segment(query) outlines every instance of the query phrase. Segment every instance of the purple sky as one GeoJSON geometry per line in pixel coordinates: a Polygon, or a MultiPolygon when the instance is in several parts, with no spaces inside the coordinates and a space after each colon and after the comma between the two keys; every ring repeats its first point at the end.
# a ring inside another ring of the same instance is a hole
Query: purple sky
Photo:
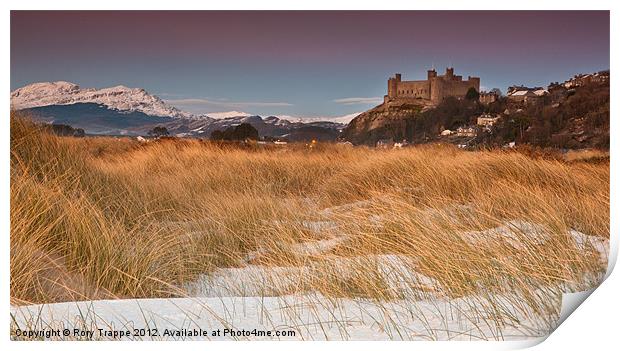
{"type": "Polygon", "coordinates": [[[38,81],[67,80],[85,87],[106,87],[120,84],[132,87],[141,87],[183,109],[196,113],[238,110],[261,114],[286,114],[300,116],[334,116],[366,110],[374,105],[385,94],[387,77],[399,71],[405,79],[424,79],[426,70],[433,64],[442,73],[449,64],[455,66],[455,74],[481,76],[481,86],[488,89],[497,87],[504,91],[508,85],[546,85],[552,81],[562,81],[577,73],[609,69],[609,11],[357,11],[337,12],[243,11],[151,12],[11,11],[11,85],[12,89],[38,81]]]}

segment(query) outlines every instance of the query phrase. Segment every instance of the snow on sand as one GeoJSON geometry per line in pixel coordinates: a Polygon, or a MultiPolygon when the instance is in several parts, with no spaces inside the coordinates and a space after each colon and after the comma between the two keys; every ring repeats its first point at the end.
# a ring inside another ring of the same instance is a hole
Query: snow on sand
{"type": "MultiPolygon", "coordinates": [[[[539,320],[525,315],[516,308],[506,304],[520,319],[517,324],[500,326],[480,319],[481,308],[481,301],[473,298],[425,301],[401,301],[378,304],[365,299],[327,299],[319,294],[273,297],[226,297],[92,301],[30,306],[12,309],[17,325],[24,329],[74,328],[87,330],[126,331],[132,334],[134,329],[157,329],[157,336],[125,336],[121,339],[187,339],[210,340],[235,339],[360,340],[475,340],[483,339],[512,340],[541,336],[548,332],[539,320]],[[222,333],[227,329],[243,332],[262,331],[294,331],[294,335],[279,336],[229,335],[212,336],[212,332],[219,329],[222,333]],[[194,330],[206,330],[208,335],[191,335],[194,330]],[[167,336],[166,330],[173,334],[167,336]]],[[[94,339],[114,339],[109,337],[98,337],[96,332],[94,339]]]]}
{"type": "MultiPolygon", "coordinates": [[[[119,339],[112,336],[98,334],[99,327],[104,331],[126,331],[120,339],[206,339],[210,340],[233,339],[356,340],[509,340],[543,337],[554,327],[559,315],[561,296],[556,290],[539,289],[531,293],[540,301],[549,301],[550,306],[557,306],[558,315],[553,314],[542,316],[517,297],[486,294],[450,298],[439,294],[436,281],[415,271],[415,263],[408,257],[396,255],[374,255],[367,257],[340,257],[333,260],[334,274],[345,276],[352,273],[352,268],[366,263],[376,265],[389,287],[399,298],[382,301],[363,298],[323,296],[319,292],[297,289],[304,279],[313,273],[312,267],[269,267],[249,264],[241,268],[225,268],[203,277],[186,289],[191,297],[167,299],[136,299],[76,302],[12,307],[13,329],[74,328],[94,331],[93,339],[119,339]],[[133,329],[151,328],[151,335],[132,335],[133,329]],[[276,336],[276,331],[294,332],[276,336]],[[212,334],[219,329],[220,335],[212,334]]],[[[516,232],[537,232],[537,225],[515,221],[500,227],[481,232],[463,233],[473,242],[501,237],[517,240],[516,232]]],[[[593,247],[606,260],[608,249],[608,240],[590,236],[573,230],[569,233],[579,248],[593,247]]],[[[297,252],[316,255],[342,242],[343,237],[334,237],[312,243],[297,244],[291,249],[297,252]]],[[[330,223],[307,223],[319,231],[330,223]]],[[[50,339],[64,339],[53,335],[50,339]]],[[[73,335],[66,339],[76,339],[73,335]]]]}

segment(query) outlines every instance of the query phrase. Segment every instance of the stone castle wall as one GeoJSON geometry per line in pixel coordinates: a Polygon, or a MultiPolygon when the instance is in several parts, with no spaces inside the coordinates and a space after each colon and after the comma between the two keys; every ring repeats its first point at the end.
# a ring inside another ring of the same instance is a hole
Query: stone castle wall
{"type": "Polygon", "coordinates": [[[400,73],[388,79],[388,93],[385,98],[385,102],[396,100],[416,100],[421,99],[436,104],[440,102],[445,98],[449,96],[453,96],[461,98],[464,97],[469,89],[473,88],[480,92],[480,78],[476,77],[470,77],[466,80],[462,80],[462,76],[455,76],[452,68],[448,68],[445,75],[438,76],[434,70],[428,71],[428,79],[416,81],[402,81],[400,73]]]}
{"type": "Polygon", "coordinates": [[[430,86],[429,81],[404,81],[398,83],[397,88],[397,95],[403,97],[415,98],[430,99],[430,86]]]}
{"type": "Polygon", "coordinates": [[[472,79],[472,77],[465,81],[460,81],[446,80],[438,77],[431,80],[431,86],[433,87],[431,96],[430,100],[434,103],[438,103],[447,97],[452,96],[460,98],[464,97],[469,89],[472,88],[479,92],[480,80],[476,78],[472,79]]]}

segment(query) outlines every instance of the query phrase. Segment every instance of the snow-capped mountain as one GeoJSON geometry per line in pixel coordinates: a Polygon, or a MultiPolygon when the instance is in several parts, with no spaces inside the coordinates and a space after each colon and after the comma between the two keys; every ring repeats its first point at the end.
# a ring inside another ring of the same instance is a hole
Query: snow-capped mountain
{"type": "Polygon", "coordinates": [[[223,130],[244,123],[249,123],[258,130],[260,136],[283,138],[294,141],[309,140],[335,140],[346,125],[339,120],[348,121],[356,115],[337,117],[309,117],[273,116],[263,117],[245,112],[235,111],[221,112],[198,115],[183,111],[166,103],[158,97],[150,94],[143,89],[122,86],[100,89],[89,88],[83,89],[74,83],[60,81],[54,82],[36,83],[17,89],[11,93],[11,109],[22,110],[30,114],[32,118],[44,123],[64,124],[83,129],[88,134],[127,135],[143,135],[156,126],[165,126],[172,135],[183,137],[209,137],[214,130],[223,130]]]}
{"type": "Polygon", "coordinates": [[[206,115],[214,119],[222,119],[236,117],[247,117],[252,116],[252,114],[244,112],[234,111],[230,111],[226,112],[219,112],[207,113],[206,115]]]}
{"type": "Polygon", "coordinates": [[[51,105],[22,109],[33,119],[43,123],[62,124],[82,129],[88,134],[111,135],[145,135],[156,126],[163,126],[174,136],[187,137],[209,138],[212,132],[216,130],[223,130],[247,122],[257,129],[261,137],[285,138],[291,141],[326,140],[335,140],[346,126],[345,124],[322,121],[304,123],[287,121],[274,116],[264,118],[256,115],[250,116],[241,116],[217,119],[207,117],[197,118],[183,118],[152,116],[138,111],[121,111],[110,108],[102,104],[77,102],[73,104],[63,105],[51,105]]]}
{"type": "MultiPolygon", "coordinates": [[[[140,88],[131,88],[121,85],[113,87],[100,89],[90,88],[82,88],[76,84],[64,81],[46,82],[34,83],[17,89],[11,93],[11,108],[17,110],[57,105],[70,105],[78,103],[92,103],[106,106],[110,109],[125,112],[141,112],[150,116],[195,119],[212,119],[216,120],[240,117],[250,117],[256,114],[238,111],[215,112],[198,115],[183,111],[168,104],[157,96],[150,94],[145,90],[140,88]]],[[[276,117],[283,126],[285,121],[296,123],[330,122],[341,123],[347,123],[360,113],[356,113],[338,117],[315,117],[280,115],[267,117],[267,118],[276,117]]],[[[271,124],[275,123],[272,118],[271,124]]]]}
{"type": "Polygon", "coordinates": [[[357,112],[355,113],[349,114],[341,116],[331,117],[333,116],[319,116],[321,117],[313,116],[308,116],[298,117],[286,115],[280,115],[274,116],[281,120],[285,120],[293,122],[300,122],[304,123],[317,122],[327,122],[342,123],[346,124],[350,122],[354,118],[363,112],[357,112]]]}
{"type": "Polygon", "coordinates": [[[101,89],[88,88],[84,89],[73,83],[62,81],[52,82],[34,83],[15,90],[11,94],[11,108],[16,110],[53,105],[69,105],[77,103],[92,103],[104,105],[113,110],[132,112],[140,112],[152,116],[182,118],[197,118],[193,115],[168,105],[156,96],[152,95],[140,88],[129,88],[121,85],[113,87],[101,89]]]}
{"type": "MultiPolygon", "coordinates": [[[[358,112],[341,116],[301,116],[279,115],[272,115],[263,119],[268,123],[278,123],[282,124],[289,123],[305,123],[326,122],[341,123],[346,124],[363,112],[358,112]]],[[[207,113],[206,116],[216,119],[225,119],[239,117],[245,117],[256,116],[250,113],[237,111],[229,111],[225,112],[207,113]]]]}

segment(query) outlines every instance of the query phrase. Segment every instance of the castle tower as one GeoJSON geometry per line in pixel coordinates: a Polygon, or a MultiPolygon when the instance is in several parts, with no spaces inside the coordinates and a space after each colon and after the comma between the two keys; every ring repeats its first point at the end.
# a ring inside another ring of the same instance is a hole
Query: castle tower
{"type": "Polygon", "coordinates": [[[430,83],[430,99],[433,104],[436,104],[440,102],[444,98],[444,94],[445,86],[448,83],[443,79],[433,79],[430,83]]]}
{"type": "Polygon", "coordinates": [[[476,90],[476,91],[480,92],[480,79],[481,78],[477,77],[468,76],[468,80],[476,90]]]}
{"type": "Polygon", "coordinates": [[[447,80],[452,80],[454,76],[454,68],[450,67],[448,68],[446,68],[446,72],[445,76],[447,80]]]}
{"type": "Polygon", "coordinates": [[[396,73],[394,77],[390,77],[388,80],[388,93],[387,95],[389,99],[394,99],[397,95],[397,87],[399,82],[401,82],[401,75],[400,73],[396,73]]]}
{"type": "Polygon", "coordinates": [[[427,78],[429,81],[433,78],[437,77],[437,73],[434,68],[432,69],[427,71],[427,78]]]}

